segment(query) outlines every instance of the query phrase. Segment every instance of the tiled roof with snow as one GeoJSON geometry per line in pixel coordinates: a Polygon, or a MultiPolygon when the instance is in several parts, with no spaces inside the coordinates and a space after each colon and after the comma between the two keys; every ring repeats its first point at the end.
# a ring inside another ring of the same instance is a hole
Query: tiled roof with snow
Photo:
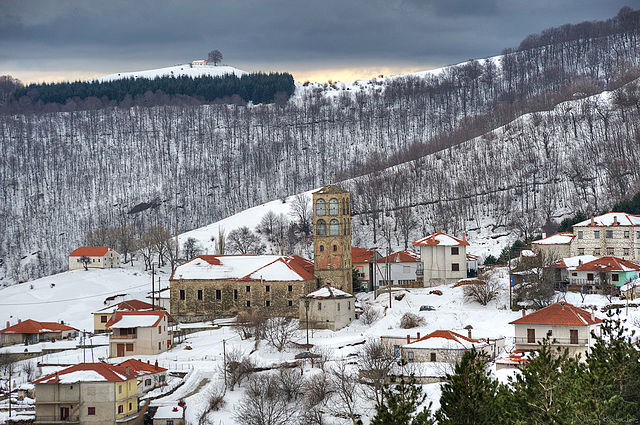
{"type": "MultiPolygon", "coordinates": [[[[99,313],[104,314],[112,313],[116,311],[133,311],[152,310],[153,306],[149,303],[135,299],[127,300],[104,308],[97,311],[95,314],[99,313]]],[[[159,307],[157,306],[154,308],[159,309],[159,307]]]]}
{"type": "Polygon", "coordinates": [[[581,265],[592,261],[598,259],[598,257],[591,255],[580,255],[578,256],[568,257],[558,260],[552,264],[553,267],[558,268],[565,268],[569,270],[575,270],[575,268],[581,265]]]}
{"type": "Polygon", "coordinates": [[[353,295],[339,289],[333,287],[327,284],[317,290],[310,293],[305,296],[307,298],[321,299],[334,298],[340,298],[353,297],[353,295]]]}
{"type": "Polygon", "coordinates": [[[403,348],[430,349],[468,349],[481,347],[487,344],[486,340],[478,339],[472,339],[464,336],[452,331],[446,330],[437,330],[413,342],[404,345],[403,348]]]}
{"type": "Polygon", "coordinates": [[[561,232],[538,240],[532,241],[531,244],[540,245],[566,245],[570,244],[575,237],[574,233],[568,232],[561,232]]]}
{"type": "Polygon", "coordinates": [[[72,252],[69,256],[71,257],[82,256],[92,257],[99,256],[104,256],[107,252],[111,251],[116,252],[108,247],[79,247],[72,252]]]}
{"type": "Polygon", "coordinates": [[[496,359],[496,364],[513,365],[519,365],[524,364],[529,362],[531,355],[529,351],[522,351],[516,350],[506,355],[502,356],[496,359]]]}
{"type": "Polygon", "coordinates": [[[23,334],[36,334],[77,330],[75,328],[55,322],[39,322],[34,320],[28,319],[0,331],[0,333],[23,334]]]}
{"type": "Polygon", "coordinates": [[[630,261],[616,257],[610,256],[606,256],[591,261],[578,266],[574,269],[577,271],[611,272],[619,272],[640,271],[640,265],[630,261]]]}
{"type": "Polygon", "coordinates": [[[146,363],[136,359],[129,359],[125,361],[118,364],[118,366],[125,368],[129,368],[130,373],[136,376],[140,376],[145,375],[158,373],[162,372],[166,372],[168,369],[157,366],[157,360],[154,364],[146,363]]]}
{"type": "Polygon", "coordinates": [[[466,240],[462,240],[442,232],[438,232],[418,240],[412,243],[413,246],[469,246],[469,244],[466,240]]]}
{"type": "Polygon", "coordinates": [[[81,363],[62,370],[45,376],[33,382],[36,383],[60,383],[67,384],[79,382],[119,382],[135,378],[133,374],[127,375],[125,368],[115,365],[104,363],[81,363]]]}
{"type": "MultiPolygon", "coordinates": [[[[419,255],[411,251],[399,251],[389,255],[388,258],[389,263],[401,263],[410,262],[412,263],[419,262],[419,255]]],[[[382,257],[375,262],[380,263],[387,263],[387,257],[382,257]]]]}
{"type": "Polygon", "coordinates": [[[597,324],[603,321],[595,316],[592,321],[591,312],[574,306],[568,303],[562,302],[558,302],[534,312],[514,321],[509,324],[526,324],[555,325],[584,326],[597,324]]]}
{"type": "Polygon", "coordinates": [[[166,311],[116,311],[111,318],[106,324],[107,327],[112,328],[125,328],[148,327],[156,327],[165,316],[170,317],[166,311]]]}
{"type": "Polygon", "coordinates": [[[573,225],[573,227],[604,226],[640,226],[640,216],[621,212],[613,212],[593,217],[573,225]]]}
{"type": "Polygon", "coordinates": [[[201,255],[177,267],[172,274],[170,280],[185,279],[212,280],[226,280],[230,279],[249,280],[281,281],[295,281],[316,280],[315,276],[310,271],[310,261],[297,256],[259,255],[201,255]]]}
{"type": "Polygon", "coordinates": [[[352,255],[352,263],[356,264],[357,263],[367,263],[375,256],[375,251],[357,247],[352,247],[351,251],[352,255]]]}
{"type": "Polygon", "coordinates": [[[314,193],[321,194],[337,194],[348,193],[347,191],[334,184],[330,184],[323,187],[314,193]]]}

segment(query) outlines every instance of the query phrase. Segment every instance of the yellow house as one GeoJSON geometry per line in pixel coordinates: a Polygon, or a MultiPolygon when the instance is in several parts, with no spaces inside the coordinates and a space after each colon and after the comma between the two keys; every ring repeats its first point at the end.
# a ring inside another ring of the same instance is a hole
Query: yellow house
{"type": "MultiPolygon", "coordinates": [[[[145,311],[152,310],[152,304],[147,303],[139,300],[132,299],[115,304],[104,308],[93,313],[94,319],[94,333],[103,333],[108,331],[107,323],[111,318],[115,311],[145,311]]],[[[157,305],[154,309],[160,310],[157,305]]]]}
{"type": "Polygon", "coordinates": [[[134,423],[137,419],[139,408],[137,376],[131,368],[103,363],[81,363],[43,377],[35,381],[36,405],[36,424],[57,423],[62,422],[88,424],[121,423],[134,423]]]}

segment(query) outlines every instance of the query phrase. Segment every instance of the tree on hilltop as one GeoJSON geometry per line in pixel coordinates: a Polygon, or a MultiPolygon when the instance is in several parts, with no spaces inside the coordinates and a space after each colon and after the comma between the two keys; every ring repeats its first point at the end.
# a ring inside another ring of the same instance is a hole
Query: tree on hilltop
{"type": "Polygon", "coordinates": [[[213,50],[208,53],[208,61],[213,63],[216,66],[222,61],[223,57],[222,53],[218,50],[213,50]]]}

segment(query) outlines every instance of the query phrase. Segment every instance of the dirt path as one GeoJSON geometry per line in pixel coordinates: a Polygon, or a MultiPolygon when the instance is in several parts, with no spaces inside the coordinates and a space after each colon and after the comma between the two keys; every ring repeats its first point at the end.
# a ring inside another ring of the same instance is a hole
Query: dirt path
{"type": "Polygon", "coordinates": [[[205,386],[210,382],[210,378],[203,378],[195,389],[183,397],[181,397],[181,401],[197,393],[205,386]]]}

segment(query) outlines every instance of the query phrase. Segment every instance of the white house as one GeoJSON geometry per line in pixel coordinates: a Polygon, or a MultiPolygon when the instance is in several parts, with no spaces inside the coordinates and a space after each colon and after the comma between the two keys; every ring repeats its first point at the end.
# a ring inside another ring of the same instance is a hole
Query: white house
{"type": "Polygon", "coordinates": [[[467,277],[467,266],[466,247],[470,245],[466,240],[463,233],[463,239],[459,239],[453,236],[444,233],[438,232],[424,238],[414,241],[412,245],[420,248],[420,259],[422,263],[424,287],[454,283],[467,277]]]}
{"type": "Polygon", "coordinates": [[[417,278],[417,272],[420,261],[419,256],[415,253],[411,251],[398,251],[386,257],[382,257],[375,261],[374,267],[376,278],[375,279],[377,286],[385,286],[389,284],[394,285],[409,285],[416,282],[417,278]]]}
{"type": "Polygon", "coordinates": [[[81,269],[85,267],[90,268],[108,268],[119,267],[120,263],[120,255],[114,250],[108,247],[79,247],[72,252],[69,256],[69,270],[81,269]]]}
{"type": "Polygon", "coordinates": [[[423,337],[405,344],[401,348],[401,354],[403,359],[409,362],[442,362],[455,364],[461,358],[465,351],[473,349],[487,353],[492,359],[504,346],[504,338],[496,339],[491,342],[485,338],[475,339],[470,336],[470,329],[468,337],[449,330],[437,330],[423,337]]]}
{"type": "Polygon", "coordinates": [[[547,237],[543,234],[542,239],[536,240],[531,242],[531,246],[536,253],[540,253],[544,255],[546,260],[553,260],[561,258],[570,257],[571,255],[571,244],[575,237],[574,233],[568,232],[562,232],[547,237]]]}
{"type": "Polygon", "coordinates": [[[570,272],[569,281],[569,289],[575,290],[580,289],[586,292],[591,292],[603,290],[603,284],[606,283],[619,287],[637,278],[640,271],[640,265],[630,261],[610,256],[606,256],[578,265],[570,272]]]}
{"type": "Polygon", "coordinates": [[[515,326],[515,349],[522,351],[534,350],[538,348],[538,343],[548,335],[552,338],[552,344],[561,348],[567,348],[570,355],[574,356],[580,353],[584,355],[594,342],[592,330],[596,335],[600,334],[601,319],[597,318],[594,313],[579,308],[565,302],[558,302],[527,315],[523,309],[522,318],[509,322],[515,326]]]}
{"type": "Polygon", "coordinates": [[[106,325],[113,331],[109,338],[110,357],[118,357],[138,355],[153,355],[166,351],[170,348],[171,344],[168,327],[173,318],[165,311],[115,311],[113,315],[106,325]]]}
{"type": "Polygon", "coordinates": [[[355,297],[348,293],[333,287],[327,284],[319,289],[308,294],[300,298],[299,311],[300,327],[304,327],[308,325],[310,328],[323,329],[329,329],[335,331],[349,325],[356,318],[355,311],[355,297]]]}

